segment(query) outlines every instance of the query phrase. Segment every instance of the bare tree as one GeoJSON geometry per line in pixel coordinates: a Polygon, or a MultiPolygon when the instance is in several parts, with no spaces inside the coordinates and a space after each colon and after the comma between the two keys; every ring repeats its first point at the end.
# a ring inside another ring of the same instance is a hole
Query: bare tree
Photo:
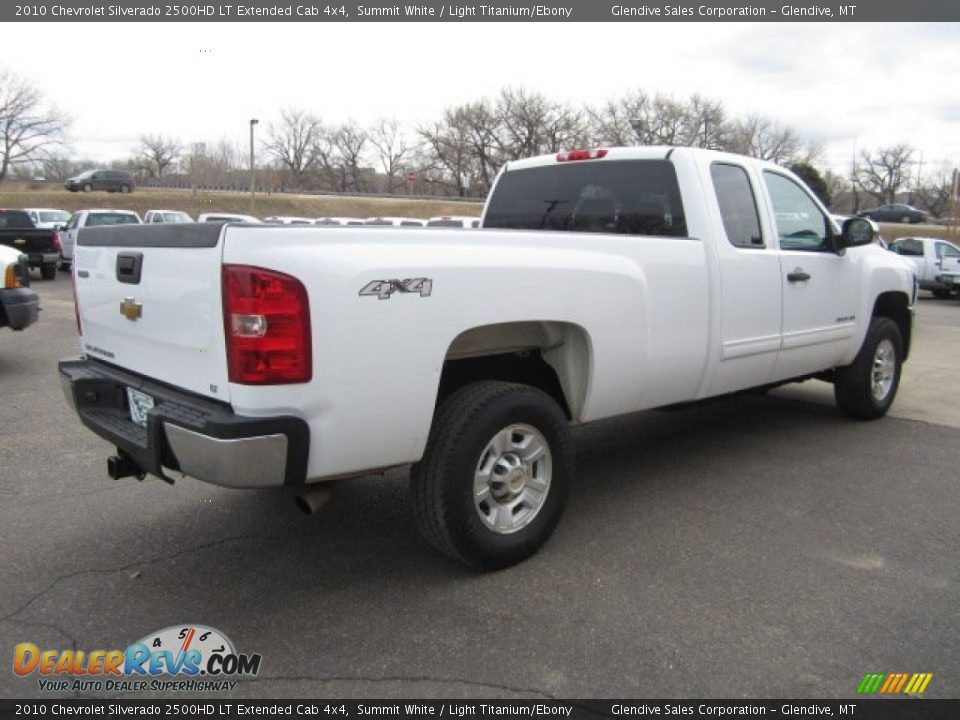
{"type": "Polygon", "coordinates": [[[0,184],[6,178],[12,166],[28,163],[40,162],[55,149],[62,146],[70,123],[69,119],[55,108],[46,105],[42,94],[26,80],[4,69],[0,74],[0,184]]]}
{"type": "Polygon", "coordinates": [[[915,191],[915,201],[918,206],[926,210],[936,217],[942,217],[949,211],[953,184],[953,171],[948,162],[944,161],[927,173],[925,179],[915,191]]]}
{"type": "Polygon", "coordinates": [[[399,123],[394,117],[390,119],[382,119],[368,132],[368,139],[374,150],[381,167],[387,179],[387,192],[392,193],[397,184],[396,179],[403,169],[405,163],[411,152],[411,148],[408,144],[403,131],[399,123]]]}
{"type": "Polygon", "coordinates": [[[727,146],[730,151],[748,155],[780,164],[786,164],[792,161],[810,162],[811,157],[802,155],[804,145],[800,136],[791,128],[782,124],[776,120],[756,114],[751,114],[735,122],[731,130],[727,146]]]}
{"type": "Polygon", "coordinates": [[[173,165],[180,156],[183,147],[179,140],[159,134],[155,135],[144,134],[140,138],[139,156],[142,160],[145,167],[150,175],[161,179],[165,171],[173,165]]]}
{"type": "Polygon", "coordinates": [[[913,153],[913,148],[905,143],[894,145],[880,148],[874,152],[865,149],[860,152],[855,171],[858,186],[881,203],[895,203],[897,193],[909,183],[913,153]]]}
{"type": "Polygon", "coordinates": [[[361,171],[365,148],[369,139],[366,131],[351,120],[339,126],[331,135],[331,140],[339,166],[341,179],[340,190],[345,191],[353,190],[362,191],[366,189],[366,184],[361,171]]]}
{"type": "Polygon", "coordinates": [[[587,135],[587,124],[584,112],[550,100],[543,95],[520,88],[504,88],[499,96],[496,110],[499,121],[498,139],[501,152],[506,159],[515,159],[550,152],[556,152],[563,148],[582,144],[587,135]]]}
{"type": "Polygon", "coordinates": [[[475,165],[470,149],[469,138],[463,127],[439,120],[431,125],[419,127],[418,133],[424,142],[424,154],[426,158],[423,169],[432,172],[423,172],[424,176],[434,178],[441,167],[444,171],[445,179],[455,190],[458,196],[463,197],[467,195],[475,165]]]}
{"type": "Polygon", "coordinates": [[[289,173],[296,188],[301,188],[308,173],[316,167],[318,159],[317,148],[324,130],[319,117],[299,109],[282,110],[280,122],[269,126],[265,146],[268,151],[289,173]]]}

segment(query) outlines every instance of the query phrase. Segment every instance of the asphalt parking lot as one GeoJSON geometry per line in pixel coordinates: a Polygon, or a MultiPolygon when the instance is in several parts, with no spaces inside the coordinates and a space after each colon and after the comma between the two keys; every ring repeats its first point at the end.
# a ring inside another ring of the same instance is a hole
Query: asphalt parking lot
{"type": "Polygon", "coordinates": [[[960,301],[924,299],[919,302],[916,344],[893,416],[870,424],[847,421],[825,400],[828,388],[817,383],[670,412],[644,412],[577,430],[578,481],[562,524],[542,553],[527,562],[498,574],[475,574],[433,553],[417,534],[401,473],[344,483],[321,514],[304,517],[283,492],[226,490],[187,479],[170,486],[158,480],[113,482],[105,474],[105,458],[113,449],[82,427],[61,399],[55,361],[77,352],[70,282],[63,274],[54,283],[34,282],[44,305],[39,324],[20,334],[0,330],[0,529],[0,693],[4,697],[40,697],[35,674],[27,680],[12,673],[13,646],[22,641],[53,649],[120,649],[157,629],[180,623],[204,623],[226,632],[240,651],[263,654],[259,678],[240,683],[233,697],[851,697],[865,672],[933,672],[926,697],[960,695],[960,377],[960,301]]]}

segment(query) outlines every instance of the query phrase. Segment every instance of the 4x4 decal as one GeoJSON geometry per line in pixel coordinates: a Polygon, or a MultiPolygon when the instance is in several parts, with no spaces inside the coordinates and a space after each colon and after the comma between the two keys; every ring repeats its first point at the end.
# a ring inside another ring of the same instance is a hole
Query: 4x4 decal
{"type": "Polygon", "coordinates": [[[381,300],[388,299],[395,293],[417,293],[422,297],[429,297],[432,292],[432,278],[411,278],[407,279],[374,280],[363,287],[359,292],[359,296],[374,296],[381,300]]]}

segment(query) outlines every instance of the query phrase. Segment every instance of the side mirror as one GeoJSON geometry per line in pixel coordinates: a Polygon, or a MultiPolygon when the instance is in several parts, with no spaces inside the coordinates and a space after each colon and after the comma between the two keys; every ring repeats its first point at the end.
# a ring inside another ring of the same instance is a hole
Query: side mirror
{"type": "Polygon", "coordinates": [[[836,243],[839,249],[858,246],[868,245],[872,243],[876,236],[874,225],[869,219],[856,217],[847,219],[843,224],[841,233],[836,243]]]}

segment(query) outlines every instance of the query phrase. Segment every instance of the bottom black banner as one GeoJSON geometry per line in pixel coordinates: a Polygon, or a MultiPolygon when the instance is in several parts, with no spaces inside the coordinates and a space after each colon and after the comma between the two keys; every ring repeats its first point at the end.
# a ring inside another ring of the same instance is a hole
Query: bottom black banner
{"type": "Polygon", "coordinates": [[[733,717],[834,718],[841,717],[859,720],[955,720],[960,717],[960,700],[925,700],[911,699],[822,701],[818,700],[553,700],[542,701],[526,700],[493,701],[489,700],[459,700],[454,702],[435,700],[261,700],[201,701],[44,699],[40,700],[0,700],[0,716],[21,717],[117,717],[132,716],[210,718],[262,717],[365,718],[403,717],[467,719],[478,718],[585,718],[601,717],[624,718],[654,717],[727,719],[733,717]]]}

